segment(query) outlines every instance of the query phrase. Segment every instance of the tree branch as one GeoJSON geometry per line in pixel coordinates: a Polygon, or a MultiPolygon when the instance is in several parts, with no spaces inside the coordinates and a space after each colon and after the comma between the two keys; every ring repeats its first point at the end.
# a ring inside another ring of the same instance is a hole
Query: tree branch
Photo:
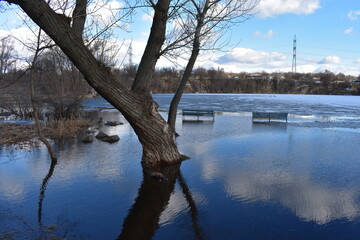
{"type": "Polygon", "coordinates": [[[86,20],[86,16],[87,14],[86,10],[87,4],[87,0],[76,0],[76,4],[73,12],[72,19],[72,29],[73,29],[75,34],[79,39],[83,40],[83,33],[86,20]]]}

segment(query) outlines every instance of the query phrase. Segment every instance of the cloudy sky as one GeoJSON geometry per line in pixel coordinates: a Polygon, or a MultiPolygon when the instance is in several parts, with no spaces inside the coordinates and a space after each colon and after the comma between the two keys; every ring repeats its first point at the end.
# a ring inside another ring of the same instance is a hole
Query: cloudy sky
{"type": "MultiPolygon", "coordinates": [[[[257,14],[251,19],[230,29],[225,37],[230,39],[232,48],[228,48],[226,52],[202,52],[197,66],[220,68],[230,72],[251,72],[264,71],[268,72],[291,71],[292,65],[293,41],[296,34],[297,46],[297,72],[321,72],[327,69],[336,73],[340,72],[357,76],[360,72],[360,1],[356,0],[261,0],[256,10],[257,14]]],[[[133,56],[133,61],[138,63],[146,43],[151,24],[151,17],[146,11],[138,10],[133,19],[133,23],[127,26],[128,33],[123,31],[118,33],[118,41],[125,43],[119,53],[118,62],[122,62],[127,51],[127,47],[132,40],[133,56]]],[[[0,28],[0,35],[11,31],[21,35],[25,32],[21,27],[14,31],[16,19],[7,12],[1,13],[0,28]]],[[[112,0],[109,8],[115,9],[123,4],[119,1],[112,0]]],[[[165,59],[160,59],[158,67],[174,65],[165,59]]],[[[102,9],[101,14],[105,17],[107,12],[102,9]]],[[[184,61],[179,61],[180,65],[184,65],[184,61]]]]}

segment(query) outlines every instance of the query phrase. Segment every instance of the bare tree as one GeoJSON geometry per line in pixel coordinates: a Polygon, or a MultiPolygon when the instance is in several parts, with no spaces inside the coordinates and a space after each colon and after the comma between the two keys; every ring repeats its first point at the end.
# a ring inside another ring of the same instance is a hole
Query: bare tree
{"type": "Polygon", "coordinates": [[[13,42],[11,38],[11,36],[5,36],[0,39],[0,81],[4,75],[15,69],[17,60],[16,57],[16,51],[15,51],[13,42]]]}
{"type": "Polygon", "coordinates": [[[17,57],[17,53],[14,46],[14,42],[11,36],[7,36],[0,39],[0,91],[1,95],[0,100],[0,107],[2,112],[4,110],[20,118],[25,119],[30,117],[31,107],[29,103],[30,97],[28,89],[29,86],[23,82],[21,85],[17,86],[15,84],[21,81],[21,77],[25,76],[26,71],[17,71],[16,68],[17,57]],[[17,93],[21,90],[21,94],[17,93]]]}
{"type": "Polygon", "coordinates": [[[81,74],[62,52],[61,50],[56,47],[49,49],[38,58],[36,65],[38,72],[42,76],[38,78],[38,83],[37,88],[40,88],[42,97],[40,100],[45,104],[47,110],[52,115],[54,119],[71,119],[76,118],[80,115],[81,104],[84,98],[92,92],[83,78],[81,74]]]}
{"type": "Polygon", "coordinates": [[[201,49],[206,50],[222,49],[222,46],[219,40],[224,36],[224,32],[228,31],[231,26],[249,19],[253,15],[252,11],[259,1],[257,0],[192,0],[183,6],[183,10],[177,12],[176,19],[177,27],[172,35],[175,39],[163,49],[163,53],[172,56],[179,56],[179,50],[186,48],[190,46],[191,52],[187,64],[175,94],[170,105],[168,118],[168,122],[171,129],[175,134],[175,127],[177,108],[188,81],[192,73],[196,61],[201,49]]]}
{"type": "MultiPolygon", "coordinates": [[[[168,124],[160,115],[157,109],[157,105],[153,100],[150,94],[151,80],[158,58],[170,49],[174,50],[183,48],[190,44],[194,50],[194,56],[189,62],[189,69],[192,69],[197,57],[201,42],[205,38],[212,39],[212,36],[217,35],[216,29],[219,25],[225,30],[227,25],[222,22],[229,24],[242,12],[248,1],[220,1],[172,0],[145,1],[154,12],[153,22],[147,44],[137,71],[131,90],[116,80],[114,75],[110,68],[96,58],[89,49],[87,41],[83,38],[88,15],[87,10],[89,2],[82,0],[75,0],[70,16],[59,15],[53,5],[49,5],[45,0],[5,0],[9,3],[18,5],[40,28],[46,32],[75,65],[84,76],[86,80],[100,95],[121,112],[131,125],[136,133],[143,147],[143,161],[148,164],[174,163],[183,160],[184,156],[180,154],[177,148],[172,128],[168,124]],[[190,15],[189,20],[184,21],[184,33],[178,40],[164,48],[167,25],[172,18],[184,16],[185,12],[190,15]],[[178,14],[180,10],[184,11],[178,14]],[[193,25],[197,27],[188,27],[193,25]]],[[[184,77],[190,76],[191,70],[189,70],[189,74],[184,77]]]]}
{"type": "MultiPolygon", "coordinates": [[[[131,91],[116,80],[109,68],[97,60],[80,37],[74,26],[77,18],[73,18],[73,23],[70,25],[65,21],[43,0],[7,0],[8,3],[16,4],[42,29],[46,32],[63,51],[80,71],[91,86],[103,97],[123,114],[135,131],[143,147],[143,162],[150,164],[173,163],[183,160],[184,156],[179,153],[175,141],[166,121],[162,118],[157,110],[157,105],[152,99],[149,93],[150,80],[164,40],[170,0],[159,0],[156,4],[151,1],[154,12],[154,19],[148,42],[148,46],[145,51],[141,62],[131,91]]],[[[84,4],[81,0],[76,0],[76,6],[84,4]]]]}
{"type": "Polygon", "coordinates": [[[36,48],[30,67],[30,73],[32,74],[31,81],[31,101],[33,112],[33,117],[35,121],[35,125],[37,130],[38,136],[42,142],[43,142],[47,149],[50,155],[51,161],[56,163],[57,159],[57,158],[55,153],[52,148],[48,140],[43,136],[41,126],[40,127],[38,112],[37,107],[35,101],[34,76],[36,72],[36,65],[38,58],[42,51],[51,46],[41,46],[42,42],[42,31],[39,27],[36,44],[36,48]]]}

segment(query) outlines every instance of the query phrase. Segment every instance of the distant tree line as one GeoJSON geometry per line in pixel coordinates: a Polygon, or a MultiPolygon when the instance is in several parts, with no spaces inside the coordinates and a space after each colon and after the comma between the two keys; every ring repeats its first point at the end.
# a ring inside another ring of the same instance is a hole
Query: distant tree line
{"type": "MultiPolygon", "coordinates": [[[[189,93],[268,93],[291,94],[298,94],[353,95],[360,95],[360,76],[356,77],[340,73],[336,74],[329,71],[318,73],[293,73],[289,72],[283,73],[268,73],[264,72],[254,73],[228,73],[221,69],[215,69],[195,68],[190,78],[185,91],[189,93]]],[[[174,68],[162,68],[155,71],[152,87],[153,93],[172,93],[177,86],[178,78],[182,75],[181,71],[174,68]]],[[[123,68],[124,75],[131,78],[130,72],[128,68],[123,68]]],[[[129,78],[125,79],[129,82],[129,78]]]]}
{"type": "MultiPolygon", "coordinates": [[[[257,93],[280,94],[313,94],[336,95],[360,95],[360,77],[345,75],[341,73],[337,74],[327,71],[320,73],[267,73],[263,72],[257,73],[228,73],[221,69],[215,69],[195,68],[186,86],[185,92],[190,93],[257,93]]],[[[87,85],[78,70],[57,53],[50,51],[39,59],[38,66],[38,76],[36,80],[36,86],[38,101],[49,106],[52,114],[56,118],[70,117],[78,111],[82,100],[87,97],[96,97],[96,93],[87,85]]],[[[2,85],[12,84],[7,89],[0,89],[0,107],[10,110],[21,118],[28,116],[31,109],[29,102],[30,97],[29,88],[30,77],[22,70],[14,68],[2,75],[2,85]],[[11,84],[19,75],[24,75],[21,79],[11,84]]],[[[173,93],[177,88],[182,71],[175,68],[159,68],[154,73],[151,87],[152,93],[173,93]]],[[[121,68],[113,68],[113,72],[117,79],[130,89],[137,70],[137,65],[126,65],[121,68]]]]}
{"type": "MultiPolygon", "coordinates": [[[[360,76],[357,77],[341,73],[337,74],[328,71],[317,73],[300,73],[284,72],[268,73],[264,72],[252,73],[240,72],[242,73],[230,73],[226,72],[222,69],[215,69],[213,68],[207,69],[200,67],[194,69],[185,90],[188,93],[261,93],[294,94],[311,94],[334,95],[360,95],[360,76]]],[[[182,75],[182,70],[170,67],[164,67],[155,70],[151,87],[153,93],[172,93],[176,90],[179,80],[182,75]]],[[[137,65],[127,65],[122,68],[113,70],[118,77],[119,81],[121,81],[130,88],[137,69],[137,65]]]]}

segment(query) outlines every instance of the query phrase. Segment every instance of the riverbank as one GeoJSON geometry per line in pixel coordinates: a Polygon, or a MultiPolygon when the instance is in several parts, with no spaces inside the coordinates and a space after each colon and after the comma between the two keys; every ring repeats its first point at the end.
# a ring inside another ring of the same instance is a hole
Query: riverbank
{"type": "MultiPolygon", "coordinates": [[[[15,148],[32,147],[38,144],[38,140],[37,139],[38,135],[36,127],[31,121],[14,121],[11,123],[7,123],[5,122],[0,124],[0,146],[15,146],[15,148]]],[[[91,121],[83,119],[76,119],[72,120],[54,120],[46,122],[42,122],[40,125],[43,136],[47,138],[55,140],[64,139],[76,138],[85,131],[85,129],[89,127],[95,123],[91,121]]]]}

